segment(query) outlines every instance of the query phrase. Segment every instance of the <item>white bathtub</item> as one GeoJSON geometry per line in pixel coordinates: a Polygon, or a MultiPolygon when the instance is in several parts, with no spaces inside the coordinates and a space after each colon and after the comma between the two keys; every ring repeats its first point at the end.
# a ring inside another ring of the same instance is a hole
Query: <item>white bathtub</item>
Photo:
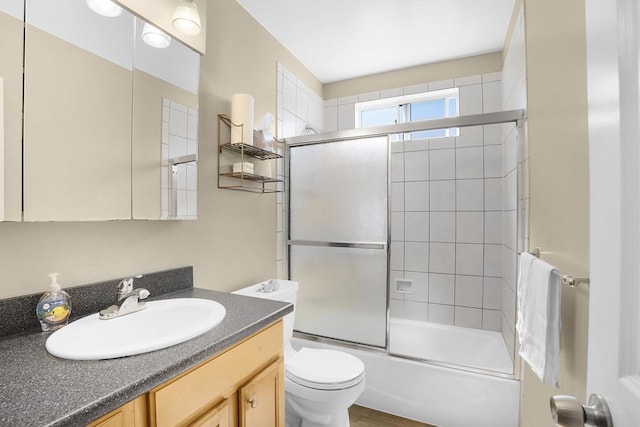
{"type": "Polygon", "coordinates": [[[388,355],[383,352],[339,346],[322,342],[311,341],[295,337],[291,340],[294,348],[298,349],[303,346],[317,348],[331,348],[348,352],[360,358],[365,363],[366,389],[356,403],[363,406],[441,427],[518,427],[519,393],[519,381],[491,376],[404,359],[388,355]]]}

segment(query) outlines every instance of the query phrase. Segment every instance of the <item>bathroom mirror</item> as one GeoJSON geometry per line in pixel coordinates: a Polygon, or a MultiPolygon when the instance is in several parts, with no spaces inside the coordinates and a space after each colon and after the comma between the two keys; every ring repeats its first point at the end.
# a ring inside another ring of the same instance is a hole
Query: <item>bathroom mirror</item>
{"type": "Polygon", "coordinates": [[[0,59],[0,114],[0,221],[21,221],[22,166],[22,81],[24,6],[23,2],[14,0],[0,0],[0,59]]]}
{"type": "Polygon", "coordinates": [[[27,0],[26,5],[24,123],[23,184],[25,221],[71,221],[131,219],[131,149],[133,70],[133,15],[123,11],[117,16],[102,16],[88,8],[85,1],[57,0],[27,0]]]}
{"type": "Polygon", "coordinates": [[[200,56],[193,50],[136,17],[133,77],[132,187],[133,195],[133,219],[197,219],[197,157],[198,91],[200,56]]]}

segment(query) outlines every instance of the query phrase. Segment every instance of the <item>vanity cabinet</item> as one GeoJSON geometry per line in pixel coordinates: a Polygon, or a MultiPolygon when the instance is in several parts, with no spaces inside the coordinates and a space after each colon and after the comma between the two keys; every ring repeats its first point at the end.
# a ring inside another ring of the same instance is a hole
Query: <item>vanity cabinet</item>
{"type": "Polygon", "coordinates": [[[188,426],[209,427],[279,427],[285,425],[284,387],[283,324],[280,320],[227,350],[184,373],[153,389],[148,393],[106,415],[89,426],[94,427],[114,427],[118,426],[137,427],[145,426],[160,427],[188,426]]]}

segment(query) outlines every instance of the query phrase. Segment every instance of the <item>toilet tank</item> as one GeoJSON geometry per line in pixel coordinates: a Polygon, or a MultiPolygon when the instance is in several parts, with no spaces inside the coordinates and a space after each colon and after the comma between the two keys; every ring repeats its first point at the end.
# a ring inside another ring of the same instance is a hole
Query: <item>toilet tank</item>
{"type": "Polygon", "coordinates": [[[299,285],[297,281],[293,281],[277,279],[271,279],[238,290],[231,293],[247,296],[267,299],[286,302],[294,304],[294,311],[284,317],[284,337],[286,343],[292,337],[295,315],[295,306],[297,295],[299,285]]]}

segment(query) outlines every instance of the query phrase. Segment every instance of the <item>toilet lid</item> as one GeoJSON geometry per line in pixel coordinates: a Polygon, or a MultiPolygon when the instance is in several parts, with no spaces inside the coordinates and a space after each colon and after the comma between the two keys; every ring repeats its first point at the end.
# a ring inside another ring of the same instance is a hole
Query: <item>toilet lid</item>
{"type": "Polygon", "coordinates": [[[289,360],[286,363],[286,376],[291,380],[305,386],[313,388],[328,389],[340,389],[349,387],[356,384],[361,381],[364,373],[364,365],[362,361],[354,356],[340,351],[317,349],[303,348],[289,360]]]}

